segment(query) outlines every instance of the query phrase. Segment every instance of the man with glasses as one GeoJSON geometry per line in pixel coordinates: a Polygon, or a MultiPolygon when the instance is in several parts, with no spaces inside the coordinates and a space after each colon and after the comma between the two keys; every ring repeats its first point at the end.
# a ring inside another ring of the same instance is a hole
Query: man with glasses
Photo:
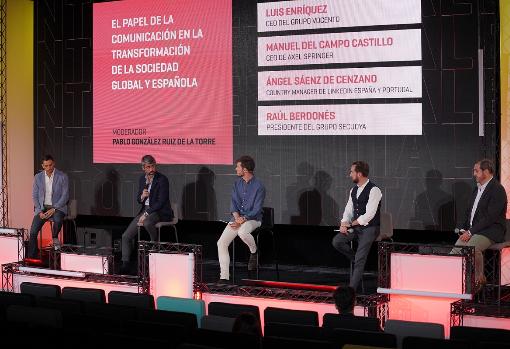
{"type": "Polygon", "coordinates": [[[122,236],[122,266],[121,273],[128,273],[132,271],[129,263],[131,255],[132,242],[138,233],[138,226],[143,226],[150,235],[152,241],[156,240],[157,236],[157,230],[155,226],[159,221],[171,221],[173,218],[173,212],[170,205],[169,194],[169,182],[167,177],[156,170],[156,161],[154,157],[150,155],[146,155],[142,157],[141,163],[144,173],[139,179],[138,192],[136,197],[137,201],[141,206],[137,215],[131,222],[122,236]]]}

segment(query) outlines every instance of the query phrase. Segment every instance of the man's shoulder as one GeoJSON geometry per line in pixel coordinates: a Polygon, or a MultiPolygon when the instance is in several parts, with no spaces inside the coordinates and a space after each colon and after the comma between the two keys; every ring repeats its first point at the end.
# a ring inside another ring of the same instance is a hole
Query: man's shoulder
{"type": "MultiPolygon", "coordinates": [[[[155,178],[158,178],[156,179],[164,181],[168,182],[168,177],[164,174],[160,172],[156,172],[155,174],[155,178]]],[[[142,177],[145,179],[145,178],[144,174],[142,177]]]]}
{"type": "Polygon", "coordinates": [[[61,170],[55,169],[55,176],[60,177],[66,177],[67,175],[66,173],[61,170]]]}
{"type": "Polygon", "coordinates": [[[259,185],[264,188],[264,183],[257,177],[253,177],[252,179],[254,182],[255,183],[258,185],[259,185]]]}

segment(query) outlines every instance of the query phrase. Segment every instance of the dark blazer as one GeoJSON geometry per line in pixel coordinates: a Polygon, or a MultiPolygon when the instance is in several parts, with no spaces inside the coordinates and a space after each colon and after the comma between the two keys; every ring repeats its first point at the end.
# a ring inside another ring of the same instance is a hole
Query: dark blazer
{"type": "MultiPolygon", "coordinates": [[[[169,196],[169,182],[166,176],[158,172],[156,172],[153,179],[149,197],[149,209],[146,211],[150,214],[157,211],[161,221],[171,221],[174,216],[170,203],[169,196]]],[[[146,199],[142,200],[140,199],[146,184],[146,179],[144,174],[139,179],[139,188],[137,196],[137,202],[142,204],[139,213],[143,211],[145,207],[145,203],[146,199]]]]}
{"type": "Polygon", "coordinates": [[[471,211],[475,201],[478,189],[479,188],[475,188],[472,194],[468,208],[466,212],[466,218],[462,228],[470,231],[472,235],[477,234],[486,236],[495,243],[499,243],[504,241],[506,226],[507,194],[503,186],[494,178],[488,184],[481,197],[474,215],[472,227],[470,224],[471,211]]]}

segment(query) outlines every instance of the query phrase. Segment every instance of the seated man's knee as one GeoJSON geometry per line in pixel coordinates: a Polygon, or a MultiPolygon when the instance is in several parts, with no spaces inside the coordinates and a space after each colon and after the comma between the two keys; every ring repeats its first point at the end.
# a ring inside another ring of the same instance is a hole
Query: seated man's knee
{"type": "Polygon", "coordinates": [[[143,226],[146,230],[151,229],[155,226],[155,223],[151,221],[145,220],[144,219],[143,226]]]}

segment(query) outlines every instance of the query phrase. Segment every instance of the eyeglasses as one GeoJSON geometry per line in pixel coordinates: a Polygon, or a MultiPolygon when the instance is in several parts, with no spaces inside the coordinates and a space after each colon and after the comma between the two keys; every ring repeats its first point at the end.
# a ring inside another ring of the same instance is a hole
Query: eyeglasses
{"type": "Polygon", "coordinates": [[[157,166],[154,164],[143,164],[141,165],[142,169],[156,168],[155,167],[157,166]]]}

